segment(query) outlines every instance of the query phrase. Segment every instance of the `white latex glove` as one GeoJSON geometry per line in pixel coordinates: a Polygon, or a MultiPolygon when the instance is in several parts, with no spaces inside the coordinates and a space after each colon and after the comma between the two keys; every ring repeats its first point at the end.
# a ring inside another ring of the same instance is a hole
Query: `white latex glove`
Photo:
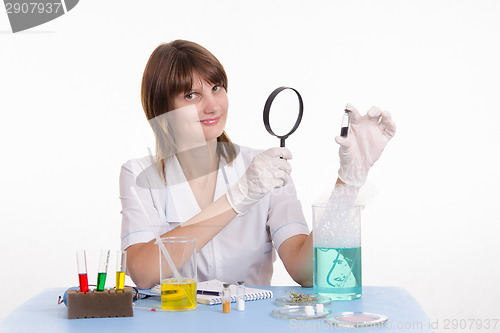
{"type": "Polygon", "coordinates": [[[287,160],[292,158],[290,151],[286,148],[277,148],[269,149],[255,156],[245,173],[234,186],[230,188],[226,195],[231,207],[239,214],[244,214],[254,204],[275,188],[281,187],[287,184],[289,175],[291,171],[291,166],[287,160]]]}
{"type": "Polygon", "coordinates": [[[380,156],[386,145],[396,132],[396,125],[391,119],[390,113],[382,110],[375,106],[371,107],[365,116],[360,116],[359,112],[353,105],[347,104],[346,109],[351,111],[351,126],[347,137],[336,136],[335,141],[339,144],[340,168],[338,174],[339,178],[346,184],[361,187],[365,182],[370,169],[380,156]]]}

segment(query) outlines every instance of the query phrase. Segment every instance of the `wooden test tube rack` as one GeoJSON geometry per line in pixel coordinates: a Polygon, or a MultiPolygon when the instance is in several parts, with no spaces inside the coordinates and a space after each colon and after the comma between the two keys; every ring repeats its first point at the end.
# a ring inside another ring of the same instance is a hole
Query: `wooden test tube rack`
{"type": "Polygon", "coordinates": [[[68,290],[67,297],[67,301],[68,319],[95,318],[122,317],[129,317],[133,316],[132,297],[132,287],[125,287],[123,291],[118,291],[113,288],[102,291],[90,291],[83,293],[78,290],[68,290]]]}

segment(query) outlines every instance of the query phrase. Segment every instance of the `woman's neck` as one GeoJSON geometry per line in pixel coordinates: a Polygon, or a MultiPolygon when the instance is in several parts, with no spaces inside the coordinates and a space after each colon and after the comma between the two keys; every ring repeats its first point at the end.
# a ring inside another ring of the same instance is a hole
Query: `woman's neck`
{"type": "Polygon", "coordinates": [[[176,154],[177,158],[187,180],[189,181],[209,174],[217,170],[219,165],[219,157],[217,153],[217,142],[210,142],[205,145],[181,151],[176,154]]]}

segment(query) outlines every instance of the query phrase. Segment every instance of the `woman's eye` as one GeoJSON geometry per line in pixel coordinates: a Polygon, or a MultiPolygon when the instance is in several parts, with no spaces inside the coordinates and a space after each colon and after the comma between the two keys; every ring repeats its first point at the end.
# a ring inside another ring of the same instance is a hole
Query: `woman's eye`
{"type": "Polygon", "coordinates": [[[189,93],[191,94],[188,94],[184,97],[188,100],[192,100],[197,96],[193,93],[189,93]]]}
{"type": "Polygon", "coordinates": [[[220,90],[221,88],[221,86],[217,85],[213,87],[212,90],[214,92],[216,92],[220,90]]]}

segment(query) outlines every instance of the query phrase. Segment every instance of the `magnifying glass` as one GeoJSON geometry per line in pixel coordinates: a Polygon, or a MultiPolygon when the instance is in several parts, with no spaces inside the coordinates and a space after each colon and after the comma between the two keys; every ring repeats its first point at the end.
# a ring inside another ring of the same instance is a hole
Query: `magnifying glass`
{"type": "Polygon", "coordinates": [[[279,87],[272,92],[268,98],[265,104],[263,114],[263,119],[266,130],[272,135],[278,137],[280,140],[280,147],[285,147],[285,141],[298,127],[301,121],[303,113],[303,103],[302,98],[298,91],[293,88],[287,87],[279,87]],[[292,129],[286,134],[282,135],[278,135],[274,133],[270,126],[269,117],[271,106],[275,98],[278,94],[285,90],[291,90],[296,93],[298,98],[299,106],[297,119],[292,129]]]}

